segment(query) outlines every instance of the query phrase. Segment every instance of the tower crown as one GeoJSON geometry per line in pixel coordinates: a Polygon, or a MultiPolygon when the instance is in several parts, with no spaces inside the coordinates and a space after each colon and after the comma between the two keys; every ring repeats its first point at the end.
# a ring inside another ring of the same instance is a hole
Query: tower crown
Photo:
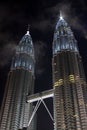
{"type": "Polygon", "coordinates": [[[61,11],[60,12],[60,17],[59,17],[62,21],[63,19],[63,17],[61,11]]]}
{"type": "Polygon", "coordinates": [[[33,57],[34,57],[34,49],[32,40],[31,36],[29,32],[29,30],[27,30],[27,32],[22,38],[20,41],[18,46],[16,50],[16,53],[25,53],[33,57]]]}
{"type": "Polygon", "coordinates": [[[23,68],[27,70],[32,71],[34,74],[34,60],[35,62],[34,57],[34,49],[32,40],[31,36],[29,32],[29,30],[27,30],[27,32],[22,38],[19,43],[19,44],[16,49],[16,54],[14,58],[13,59],[11,69],[19,68],[23,68]]]}
{"type": "Polygon", "coordinates": [[[68,24],[64,19],[62,15],[60,15],[60,17],[56,25],[55,32],[54,31],[53,45],[53,54],[60,53],[58,52],[65,51],[71,51],[78,52],[77,42],[75,38],[71,29],[68,24]]]}

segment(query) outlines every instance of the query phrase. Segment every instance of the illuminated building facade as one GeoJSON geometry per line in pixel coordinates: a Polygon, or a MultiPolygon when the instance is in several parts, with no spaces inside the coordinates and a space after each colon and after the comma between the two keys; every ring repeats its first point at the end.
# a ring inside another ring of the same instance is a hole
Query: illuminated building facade
{"type": "Polygon", "coordinates": [[[34,61],[34,50],[31,37],[28,30],[27,32],[22,39],[19,44],[16,50],[16,54],[12,62],[11,70],[9,73],[6,87],[6,91],[5,93],[1,111],[1,123],[0,130],[17,130],[25,128],[27,128],[27,130],[35,130],[35,124],[34,120],[32,123],[32,121],[41,103],[44,105],[49,115],[53,122],[54,126],[54,130],[87,130],[87,86],[84,73],[83,67],[76,40],[71,29],[65,20],[60,16],[60,18],[57,23],[54,34],[53,43],[53,50],[52,65],[53,85],[53,89],[42,92],[35,94],[34,93],[34,61]],[[44,99],[49,98],[51,97],[53,98],[53,102],[54,118],[52,116],[44,101],[44,99]],[[32,104],[33,102],[37,102],[33,110],[33,106],[32,104]]]}
{"type": "Polygon", "coordinates": [[[27,97],[27,101],[30,103],[37,101],[41,101],[43,104],[43,100],[47,98],[53,97],[53,102],[54,118],[52,118],[52,116],[50,112],[48,110],[46,106],[46,108],[53,122],[54,126],[54,130],[87,130],[87,86],[85,77],[82,63],[78,48],[76,39],[75,38],[71,29],[65,20],[60,16],[60,18],[57,23],[54,34],[53,43],[53,50],[52,65],[53,85],[53,89],[45,91],[41,93],[34,94],[27,97]]]}
{"type": "Polygon", "coordinates": [[[71,29],[64,19],[63,19],[61,15],[60,18],[56,26],[54,34],[53,45],[53,58],[52,62],[53,72],[53,77],[54,95],[54,130],[87,130],[87,87],[83,69],[81,58],[78,48],[76,39],[75,38],[71,29]]]}
{"type": "MultiPolygon", "coordinates": [[[[31,36],[30,35],[28,30],[27,32],[23,37],[19,43],[19,44],[16,49],[16,53],[15,56],[12,61],[10,72],[9,72],[7,81],[6,88],[2,105],[0,119],[0,130],[20,130],[26,128],[28,123],[29,118],[33,109],[33,105],[28,104],[26,101],[26,95],[32,94],[34,91],[34,66],[35,62],[34,55],[34,49],[31,36]]],[[[30,129],[33,130],[33,121],[30,129]]]]}

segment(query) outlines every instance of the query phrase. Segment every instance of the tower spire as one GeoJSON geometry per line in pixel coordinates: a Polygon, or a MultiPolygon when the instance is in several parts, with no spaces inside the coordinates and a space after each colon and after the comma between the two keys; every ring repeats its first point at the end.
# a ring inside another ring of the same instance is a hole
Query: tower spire
{"type": "Polygon", "coordinates": [[[59,52],[64,50],[68,50],[72,51],[77,52],[79,53],[76,40],[70,27],[66,21],[64,20],[63,16],[63,12],[60,11],[60,13],[59,20],[57,22],[54,35],[54,41],[57,41],[55,42],[54,43],[54,49],[53,47],[54,54],[56,53],[60,53],[59,52]],[[60,45],[61,38],[62,40],[61,44],[60,45]],[[59,39],[59,43],[58,41],[59,39]]]}
{"type": "Polygon", "coordinates": [[[60,20],[63,20],[62,11],[60,9],[60,20]]]}
{"type": "Polygon", "coordinates": [[[27,31],[26,35],[30,35],[29,31],[30,27],[30,24],[28,24],[27,31]]]}
{"type": "Polygon", "coordinates": [[[29,32],[30,26],[30,24],[28,24],[27,32],[28,30],[29,32]]]}

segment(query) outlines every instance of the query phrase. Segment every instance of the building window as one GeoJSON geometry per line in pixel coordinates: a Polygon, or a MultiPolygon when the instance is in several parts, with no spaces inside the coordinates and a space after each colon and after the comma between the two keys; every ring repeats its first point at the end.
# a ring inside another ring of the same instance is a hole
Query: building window
{"type": "Polygon", "coordinates": [[[63,79],[60,79],[54,83],[54,87],[60,86],[63,85],[63,79]]]}
{"type": "Polygon", "coordinates": [[[75,82],[75,78],[74,75],[69,75],[69,80],[72,84],[73,83],[75,82]]]}
{"type": "Polygon", "coordinates": [[[31,63],[29,66],[30,71],[32,68],[31,63]]]}
{"type": "Polygon", "coordinates": [[[21,51],[23,51],[23,45],[21,48],[21,51]]]}
{"type": "Polygon", "coordinates": [[[17,62],[15,62],[15,67],[17,67],[17,62]]]}

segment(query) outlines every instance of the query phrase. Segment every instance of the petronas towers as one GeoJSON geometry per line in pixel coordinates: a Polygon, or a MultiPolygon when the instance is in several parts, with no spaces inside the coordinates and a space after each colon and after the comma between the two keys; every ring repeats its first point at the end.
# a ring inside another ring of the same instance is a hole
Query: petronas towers
{"type": "MultiPolygon", "coordinates": [[[[81,58],[77,44],[77,42],[71,29],[65,20],[61,17],[60,17],[58,21],[54,32],[53,45],[52,69],[53,85],[53,99],[54,121],[54,130],[87,130],[87,86],[85,77],[81,58]]],[[[34,94],[35,65],[35,61],[34,50],[32,39],[28,30],[19,43],[19,44],[16,49],[16,53],[12,60],[11,68],[9,73],[8,76],[5,92],[2,105],[0,119],[0,130],[21,130],[25,128],[27,128],[30,117],[34,107],[33,104],[31,104],[27,103],[26,98],[29,94],[30,95],[34,94]]],[[[33,120],[29,129],[30,130],[36,130],[35,123],[33,120]]]]}

